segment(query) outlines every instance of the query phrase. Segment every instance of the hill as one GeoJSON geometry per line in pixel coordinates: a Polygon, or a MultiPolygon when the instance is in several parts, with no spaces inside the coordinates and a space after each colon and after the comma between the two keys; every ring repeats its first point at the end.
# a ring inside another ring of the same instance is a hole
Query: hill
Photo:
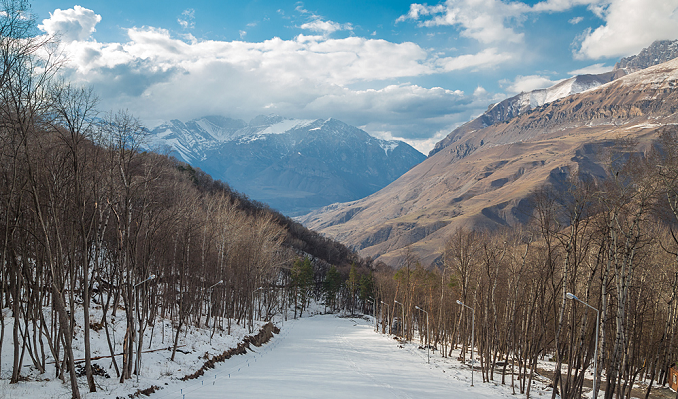
{"type": "Polygon", "coordinates": [[[637,143],[641,151],[648,146],[662,128],[678,123],[678,60],[673,60],[625,76],[595,88],[532,108],[504,121],[475,129],[468,127],[450,134],[430,157],[383,190],[367,198],[349,203],[332,205],[302,218],[303,223],[356,249],[364,256],[371,256],[394,266],[398,265],[407,245],[426,263],[436,262],[444,241],[457,227],[490,228],[527,223],[532,213],[533,193],[546,185],[564,189],[564,182],[573,170],[598,178],[604,178],[610,152],[617,143],[627,139],[637,143]]]}

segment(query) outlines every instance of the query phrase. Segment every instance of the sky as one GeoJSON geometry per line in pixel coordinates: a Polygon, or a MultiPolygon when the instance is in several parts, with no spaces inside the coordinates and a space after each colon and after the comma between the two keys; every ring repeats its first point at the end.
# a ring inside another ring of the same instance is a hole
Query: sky
{"type": "Polygon", "coordinates": [[[33,2],[31,6],[41,35],[58,35],[67,61],[61,71],[66,79],[95,88],[103,111],[129,110],[150,128],[172,119],[186,121],[208,115],[219,115],[247,121],[258,115],[275,114],[291,118],[336,118],[358,127],[379,138],[404,140],[425,154],[454,128],[483,113],[490,105],[518,93],[549,86],[577,74],[608,72],[621,57],[636,54],[656,40],[678,39],[678,0],[555,0],[533,1],[464,0],[424,3],[397,0],[295,1],[250,0],[238,1],[52,0],[33,2]]]}

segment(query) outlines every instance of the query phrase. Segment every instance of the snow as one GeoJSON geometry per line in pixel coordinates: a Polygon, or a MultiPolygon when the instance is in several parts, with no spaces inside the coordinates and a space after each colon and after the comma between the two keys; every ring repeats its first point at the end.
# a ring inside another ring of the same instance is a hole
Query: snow
{"type": "Polygon", "coordinates": [[[225,134],[224,130],[210,122],[205,119],[200,119],[196,121],[196,124],[213,138],[218,141],[225,141],[231,139],[231,135],[225,134]]]}
{"type": "MultiPolygon", "coordinates": [[[[144,351],[161,349],[143,354],[141,373],[138,384],[135,377],[120,385],[109,357],[93,361],[112,377],[94,376],[99,390],[89,394],[84,376],[78,379],[81,393],[86,398],[124,397],[152,386],[160,387],[150,398],[175,398],[179,399],[236,397],[307,398],[449,398],[469,399],[523,397],[516,384],[517,396],[512,394],[509,376],[506,385],[501,385],[501,374],[496,370],[493,382],[484,383],[479,371],[477,353],[472,388],[470,362],[463,364],[458,360],[460,349],[453,351],[452,356],[443,358],[439,351],[432,351],[427,363],[427,351],[418,346],[418,339],[409,343],[396,340],[394,336],[375,331],[374,319],[370,317],[342,317],[332,314],[320,314],[322,306],[312,308],[312,316],[293,320],[282,320],[279,315],[274,322],[282,330],[265,345],[251,348],[246,355],[236,355],[208,370],[200,378],[184,382],[179,378],[193,373],[203,365],[207,357],[215,356],[237,346],[248,333],[243,327],[233,324],[232,336],[218,331],[210,341],[210,329],[190,327],[180,334],[179,350],[174,361],[170,360],[171,351],[164,349],[171,345],[173,333],[169,320],[159,320],[145,331],[144,351]]],[[[23,371],[26,381],[10,385],[12,352],[11,329],[14,320],[5,309],[5,340],[2,350],[2,370],[0,384],[0,398],[70,398],[68,376],[65,384],[54,378],[54,365],[48,364],[46,373],[40,374],[33,368],[29,357],[25,356],[23,371]]],[[[116,354],[120,352],[126,326],[123,313],[111,319],[116,354]]],[[[104,331],[92,331],[92,356],[109,355],[104,331]]],[[[530,397],[550,397],[552,392],[547,386],[549,379],[536,374],[530,397]]],[[[82,313],[77,311],[74,350],[76,359],[83,358],[82,327],[82,313]]],[[[544,370],[554,370],[553,362],[541,359],[538,366],[544,370]]],[[[95,304],[92,319],[97,322],[102,315],[95,304]]],[[[44,308],[46,317],[52,317],[49,308],[44,308]]],[[[256,331],[265,323],[257,321],[256,331]]],[[[584,389],[585,396],[590,397],[591,391],[584,389]]]]}
{"type": "Polygon", "coordinates": [[[272,125],[261,131],[260,134],[282,134],[287,132],[292,129],[303,127],[315,122],[315,120],[306,120],[292,119],[288,119],[272,125]]]}
{"type": "MultiPolygon", "coordinates": [[[[432,353],[431,363],[427,365],[427,352],[412,344],[401,345],[390,336],[375,332],[373,319],[343,318],[332,315],[317,315],[312,317],[284,322],[281,333],[264,346],[244,356],[234,357],[205,374],[204,378],[184,383],[175,382],[150,397],[155,398],[221,398],[227,392],[230,397],[254,397],[297,398],[304,397],[343,398],[350,397],[356,399],[381,397],[404,398],[458,398],[463,399],[512,397],[510,387],[492,383],[484,384],[477,368],[475,372],[475,386],[471,387],[471,369],[452,358],[442,358],[438,352],[432,353]]],[[[535,385],[532,393],[537,396],[546,392],[535,385]]]]}
{"type": "MultiPolygon", "coordinates": [[[[153,328],[149,326],[145,331],[143,352],[154,350],[143,354],[141,372],[138,384],[135,377],[120,384],[110,358],[104,358],[91,362],[103,368],[111,377],[94,376],[99,391],[89,394],[85,376],[78,379],[81,395],[88,398],[106,398],[120,396],[124,397],[141,389],[145,389],[153,385],[165,387],[164,383],[180,378],[199,369],[205,362],[204,356],[207,352],[211,356],[218,355],[230,348],[236,347],[246,335],[250,335],[247,330],[233,323],[231,336],[217,330],[210,342],[211,329],[190,327],[181,331],[178,349],[187,353],[177,352],[174,361],[170,361],[171,351],[166,349],[172,345],[175,331],[168,320],[158,320],[153,328]]],[[[14,320],[5,308],[5,334],[2,349],[2,367],[0,375],[0,398],[71,398],[68,374],[65,383],[55,377],[55,370],[46,341],[44,342],[47,361],[46,372],[41,374],[35,369],[28,354],[24,358],[22,373],[28,380],[14,384],[8,384],[12,371],[12,327],[14,320]]],[[[115,354],[121,353],[126,327],[124,312],[119,310],[116,317],[112,317],[109,310],[108,314],[115,354]]],[[[110,356],[105,332],[102,328],[100,331],[90,330],[92,357],[110,356]]],[[[84,358],[84,346],[82,329],[83,323],[82,310],[76,312],[76,325],[73,343],[74,356],[76,360],[84,358]]],[[[101,308],[95,305],[92,310],[91,322],[101,321],[101,308]]],[[[52,312],[46,306],[43,310],[47,321],[51,320],[52,312]]],[[[116,356],[117,365],[121,368],[122,356],[116,356]]],[[[255,325],[257,329],[265,323],[259,322],[255,325]]]]}
{"type": "Polygon", "coordinates": [[[675,89],[678,78],[678,58],[677,58],[670,61],[641,70],[618,79],[623,86],[646,85],[650,85],[654,89],[675,89]]]}
{"type": "Polygon", "coordinates": [[[398,147],[399,143],[395,141],[385,141],[383,140],[379,143],[381,147],[384,151],[387,156],[391,150],[392,151],[396,148],[398,147]]]}

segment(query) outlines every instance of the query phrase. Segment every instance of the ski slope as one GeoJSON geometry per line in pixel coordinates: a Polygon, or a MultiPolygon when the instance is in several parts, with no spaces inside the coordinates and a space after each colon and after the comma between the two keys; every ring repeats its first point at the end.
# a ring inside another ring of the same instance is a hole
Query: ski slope
{"type": "MultiPolygon", "coordinates": [[[[454,359],[443,359],[438,352],[431,354],[431,363],[427,365],[427,353],[413,344],[401,345],[391,337],[375,332],[373,323],[359,318],[340,318],[334,315],[317,315],[317,316],[284,322],[280,335],[275,336],[269,343],[243,356],[236,356],[219,365],[199,379],[186,382],[172,382],[150,398],[352,398],[457,398],[462,399],[511,397],[510,388],[492,383],[482,383],[479,371],[475,372],[475,387],[470,386],[471,370],[454,359]]],[[[533,397],[545,393],[541,389],[533,389],[533,397]]]]}

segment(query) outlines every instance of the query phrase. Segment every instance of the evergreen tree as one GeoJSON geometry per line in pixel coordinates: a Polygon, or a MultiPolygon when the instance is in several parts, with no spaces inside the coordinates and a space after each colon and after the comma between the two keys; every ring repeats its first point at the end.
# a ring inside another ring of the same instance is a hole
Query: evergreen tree
{"type": "Polygon", "coordinates": [[[295,319],[296,317],[296,310],[300,303],[300,317],[308,304],[310,291],[313,287],[314,279],[314,274],[313,267],[309,258],[305,257],[303,261],[299,259],[295,260],[292,270],[292,284],[294,293],[295,307],[295,319]]]}
{"type": "Polygon", "coordinates": [[[339,272],[335,266],[331,266],[327,273],[323,286],[324,290],[325,304],[330,307],[330,311],[334,311],[336,308],[336,296],[340,289],[342,284],[341,277],[339,272]]]}

